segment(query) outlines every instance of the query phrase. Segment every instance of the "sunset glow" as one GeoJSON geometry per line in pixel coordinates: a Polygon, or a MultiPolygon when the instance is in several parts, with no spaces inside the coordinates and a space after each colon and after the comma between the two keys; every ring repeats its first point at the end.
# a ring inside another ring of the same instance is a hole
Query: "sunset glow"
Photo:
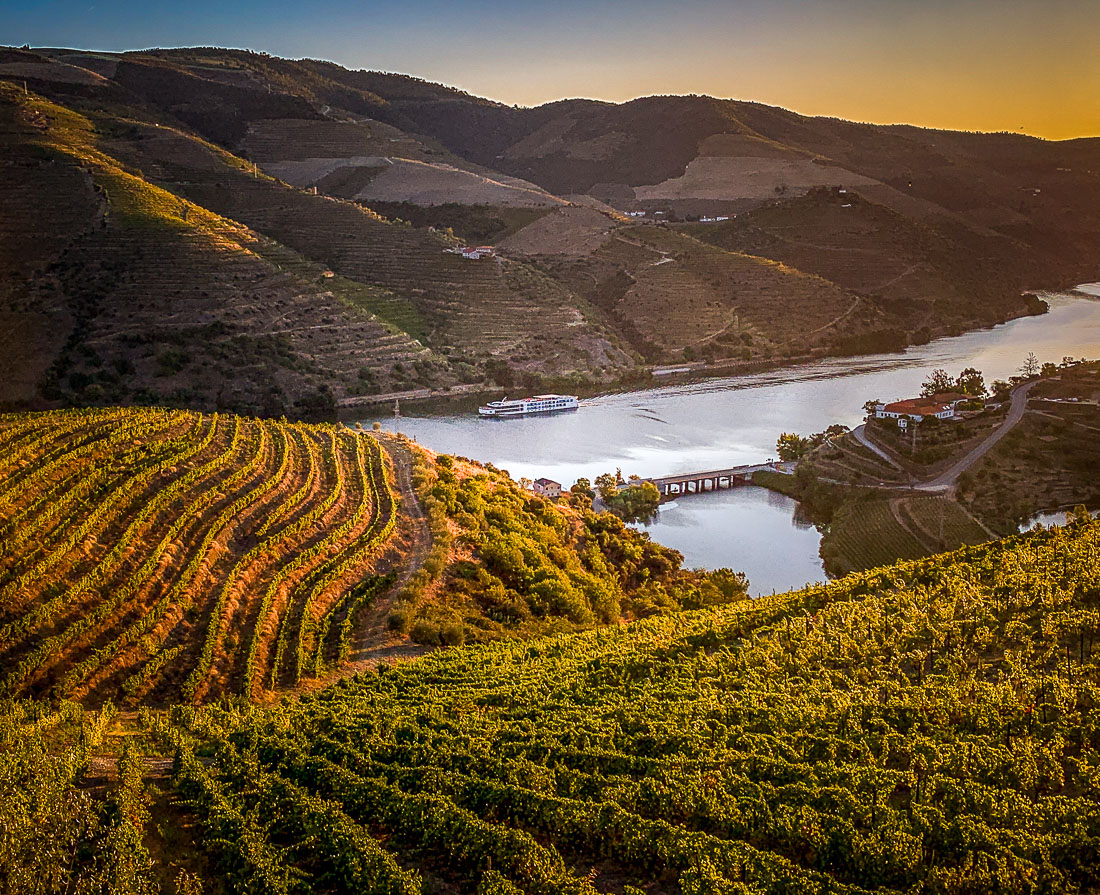
{"type": "Polygon", "coordinates": [[[152,11],[133,2],[86,5],[69,2],[4,3],[6,43],[122,50],[159,46],[208,45],[246,47],[283,56],[325,58],[349,67],[399,71],[442,82],[506,103],[529,105],[575,96],[617,101],[657,93],[702,93],[779,105],[806,114],[954,129],[1021,132],[1054,139],[1100,135],[1100,58],[1094,43],[1100,31],[1100,4],[1086,0],[964,0],[958,2],[895,0],[823,0],[640,2],[488,4],[477,0],[391,4],[328,1],[308,6],[250,1],[237,4],[200,3],[152,11]]]}

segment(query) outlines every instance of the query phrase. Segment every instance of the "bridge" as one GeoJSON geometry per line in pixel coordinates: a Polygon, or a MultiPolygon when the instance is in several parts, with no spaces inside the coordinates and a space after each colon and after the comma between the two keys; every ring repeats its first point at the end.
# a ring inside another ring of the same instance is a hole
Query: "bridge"
{"type": "Polygon", "coordinates": [[[663,497],[681,496],[719,490],[725,490],[741,485],[751,483],[752,475],[758,471],[783,471],[784,463],[759,463],[708,471],[683,473],[675,475],[642,479],[655,484],[663,497]]]}

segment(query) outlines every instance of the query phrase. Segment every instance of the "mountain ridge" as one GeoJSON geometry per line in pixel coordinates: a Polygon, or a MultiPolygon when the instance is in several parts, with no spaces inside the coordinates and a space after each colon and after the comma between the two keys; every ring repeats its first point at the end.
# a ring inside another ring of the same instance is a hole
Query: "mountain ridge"
{"type": "MultiPolygon", "coordinates": [[[[1100,229],[1100,138],[1053,143],[1014,135],[967,134],[809,118],[773,106],[702,96],[652,96],[621,104],[569,99],[528,109],[511,107],[410,76],[343,69],[333,63],[208,48],[112,52],[1,50],[6,153],[35,184],[25,206],[65,207],[75,194],[61,190],[57,163],[94,186],[88,213],[107,231],[100,254],[68,246],[34,266],[9,256],[0,274],[1,312],[21,323],[6,339],[12,357],[47,355],[0,397],[9,406],[137,402],[256,413],[322,414],[372,395],[508,386],[596,385],[645,374],[648,364],[692,360],[768,363],[894,347],[1038,311],[1024,288],[1054,288],[1095,277],[1100,229]],[[271,284],[241,306],[234,293],[241,276],[216,253],[169,266],[195,300],[168,301],[163,273],[136,263],[134,252],[176,257],[167,244],[209,212],[246,238],[262,268],[246,275],[271,284]],[[65,148],[56,121],[79,115],[86,151],[128,175],[134,191],[161,196],[157,219],[169,230],[120,233],[112,205],[125,199],[65,148]],[[233,375],[230,392],[216,384],[228,358],[207,357],[201,327],[215,325],[266,348],[251,352],[252,373],[233,375]],[[505,238],[492,262],[464,262],[454,248],[505,238]],[[110,286],[120,275],[132,281],[124,297],[110,286]],[[109,261],[115,280],[88,273],[109,261]]],[[[16,245],[51,244],[43,228],[33,229],[16,201],[3,228],[16,245]]]]}

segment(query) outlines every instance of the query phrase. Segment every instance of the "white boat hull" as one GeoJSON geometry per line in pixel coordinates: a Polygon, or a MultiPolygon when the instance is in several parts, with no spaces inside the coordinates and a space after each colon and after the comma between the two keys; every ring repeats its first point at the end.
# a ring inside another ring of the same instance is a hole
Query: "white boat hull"
{"type": "Polygon", "coordinates": [[[576,410],[580,402],[575,396],[548,395],[527,399],[510,401],[506,400],[488,403],[479,407],[478,414],[484,418],[513,418],[538,415],[544,415],[576,410]]]}

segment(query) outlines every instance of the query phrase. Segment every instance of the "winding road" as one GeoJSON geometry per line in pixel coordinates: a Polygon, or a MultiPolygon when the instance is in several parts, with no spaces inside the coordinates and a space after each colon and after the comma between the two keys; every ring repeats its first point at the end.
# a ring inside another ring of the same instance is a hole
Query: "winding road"
{"type": "Polygon", "coordinates": [[[1036,379],[1019,386],[1012,392],[1010,406],[1005,419],[997,429],[944,472],[928,482],[916,485],[914,489],[924,491],[945,491],[953,489],[960,475],[976,463],[1019,423],[1027,409],[1028,395],[1031,390],[1040,380],[1036,379]]]}
{"type": "MultiPolygon", "coordinates": [[[[1032,388],[1042,380],[1035,379],[1019,386],[1012,392],[1010,406],[1005,419],[1000,426],[945,471],[931,480],[910,486],[912,490],[934,493],[941,493],[950,491],[954,488],[959,477],[986,454],[1021,421],[1027,409],[1028,395],[1032,388]]],[[[893,458],[867,436],[864,424],[852,430],[852,434],[859,443],[896,468],[902,469],[893,458]]],[[[878,487],[897,489],[899,485],[882,483],[878,487]]]]}

